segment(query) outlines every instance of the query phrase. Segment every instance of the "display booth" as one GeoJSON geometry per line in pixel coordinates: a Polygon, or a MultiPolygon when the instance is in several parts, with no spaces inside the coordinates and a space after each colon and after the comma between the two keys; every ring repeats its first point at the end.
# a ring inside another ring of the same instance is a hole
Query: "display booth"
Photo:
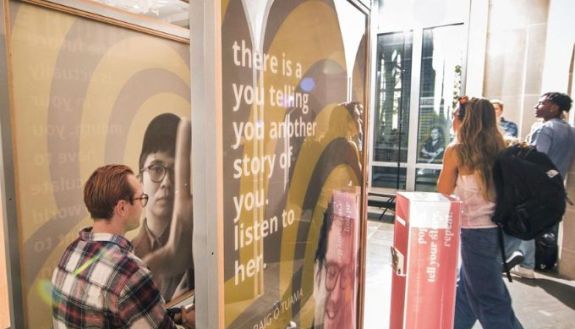
{"type": "MultiPolygon", "coordinates": [[[[41,1],[3,1],[2,65],[8,69],[1,71],[2,89],[2,180],[5,229],[9,261],[11,324],[13,328],[51,328],[51,275],[65,247],[78,236],[79,229],[92,224],[83,202],[83,184],[96,167],[110,163],[125,163],[138,172],[141,153],[147,146],[144,137],[152,123],[167,117],[176,120],[191,117],[189,61],[189,41],[185,29],[167,26],[163,31],[142,17],[136,25],[120,18],[130,15],[89,2],[75,1],[76,8],[60,3],[41,1]]],[[[133,241],[139,232],[133,230],[128,236],[133,241]]],[[[166,293],[167,300],[173,298],[166,293]]]]}
{"type": "Polygon", "coordinates": [[[193,156],[194,210],[195,221],[194,258],[202,273],[196,272],[197,326],[203,328],[360,328],[365,228],[365,126],[368,95],[369,12],[366,4],[357,1],[191,1],[191,73],[204,79],[192,81],[192,151],[202,157],[193,156]]]}
{"type": "MultiPolygon", "coordinates": [[[[125,163],[141,174],[147,169],[150,153],[164,151],[159,144],[173,145],[179,121],[192,119],[191,176],[194,216],[185,218],[194,228],[181,234],[186,248],[193,249],[193,255],[174,265],[184,270],[170,281],[178,288],[161,290],[169,304],[187,304],[195,294],[197,328],[361,328],[366,196],[366,114],[369,107],[369,1],[326,0],[318,1],[190,1],[190,31],[89,1],[6,0],[2,2],[0,45],[1,165],[3,233],[5,237],[9,307],[12,328],[51,328],[51,275],[63,251],[83,227],[92,225],[82,199],[84,182],[96,167],[111,163],[125,163]]],[[[154,234],[154,221],[161,217],[148,204],[139,229],[127,234],[142,259],[154,254],[155,250],[138,247],[146,233],[154,234]]],[[[182,206],[172,199],[166,219],[173,220],[182,206]]],[[[167,164],[183,156],[169,147],[167,164]]],[[[144,191],[156,189],[143,178],[144,191]]],[[[192,195],[182,202],[192,205],[192,195]]],[[[171,166],[164,165],[167,176],[171,166]]]]}

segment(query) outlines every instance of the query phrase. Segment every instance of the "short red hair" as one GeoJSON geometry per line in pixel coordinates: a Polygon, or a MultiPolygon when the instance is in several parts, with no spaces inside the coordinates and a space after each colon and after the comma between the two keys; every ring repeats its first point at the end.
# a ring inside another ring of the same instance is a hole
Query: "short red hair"
{"type": "Polygon", "coordinates": [[[131,202],[135,192],[130,185],[127,177],[134,174],[133,170],[126,165],[112,164],[101,167],[95,170],[87,181],[84,187],[84,202],[90,214],[93,219],[112,219],[114,208],[119,200],[126,200],[131,202]]]}

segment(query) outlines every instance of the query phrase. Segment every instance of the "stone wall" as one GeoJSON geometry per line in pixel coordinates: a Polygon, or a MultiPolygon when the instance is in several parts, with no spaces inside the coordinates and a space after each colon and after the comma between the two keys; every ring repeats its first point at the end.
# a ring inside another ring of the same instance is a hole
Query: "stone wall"
{"type": "Polygon", "coordinates": [[[489,7],[489,18],[487,36],[487,44],[485,58],[485,71],[483,93],[484,97],[501,99],[505,104],[503,116],[507,119],[516,122],[519,128],[519,137],[525,138],[535,120],[533,108],[540,95],[546,40],[549,0],[491,0],[489,7]]]}

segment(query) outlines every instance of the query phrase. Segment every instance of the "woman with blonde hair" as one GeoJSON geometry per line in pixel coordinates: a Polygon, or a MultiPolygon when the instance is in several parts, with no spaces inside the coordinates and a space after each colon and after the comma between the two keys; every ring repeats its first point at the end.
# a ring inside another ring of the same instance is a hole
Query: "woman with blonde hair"
{"type": "Polygon", "coordinates": [[[438,192],[446,194],[455,193],[463,203],[461,221],[461,267],[458,281],[456,301],[455,329],[470,329],[478,319],[484,329],[497,328],[523,328],[512,309],[510,296],[501,274],[501,264],[498,241],[498,229],[491,219],[495,206],[495,193],[492,175],[492,169],[496,156],[506,147],[503,138],[497,127],[494,109],[489,100],[473,98],[455,112],[453,123],[457,138],[445,149],[443,167],[438,182],[438,192]]]}

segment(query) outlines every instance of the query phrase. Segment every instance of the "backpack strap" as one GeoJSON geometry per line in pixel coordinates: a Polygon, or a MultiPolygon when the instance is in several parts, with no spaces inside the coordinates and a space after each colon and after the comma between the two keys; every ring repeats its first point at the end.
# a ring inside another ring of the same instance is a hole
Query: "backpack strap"
{"type": "Polygon", "coordinates": [[[498,228],[499,244],[501,253],[501,257],[504,269],[509,282],[512,282],[512,278],[510,273],[510,269],[506,261],[505,251],[504,240],[503,227],[499,224],[498,223],[498,228]]]}

